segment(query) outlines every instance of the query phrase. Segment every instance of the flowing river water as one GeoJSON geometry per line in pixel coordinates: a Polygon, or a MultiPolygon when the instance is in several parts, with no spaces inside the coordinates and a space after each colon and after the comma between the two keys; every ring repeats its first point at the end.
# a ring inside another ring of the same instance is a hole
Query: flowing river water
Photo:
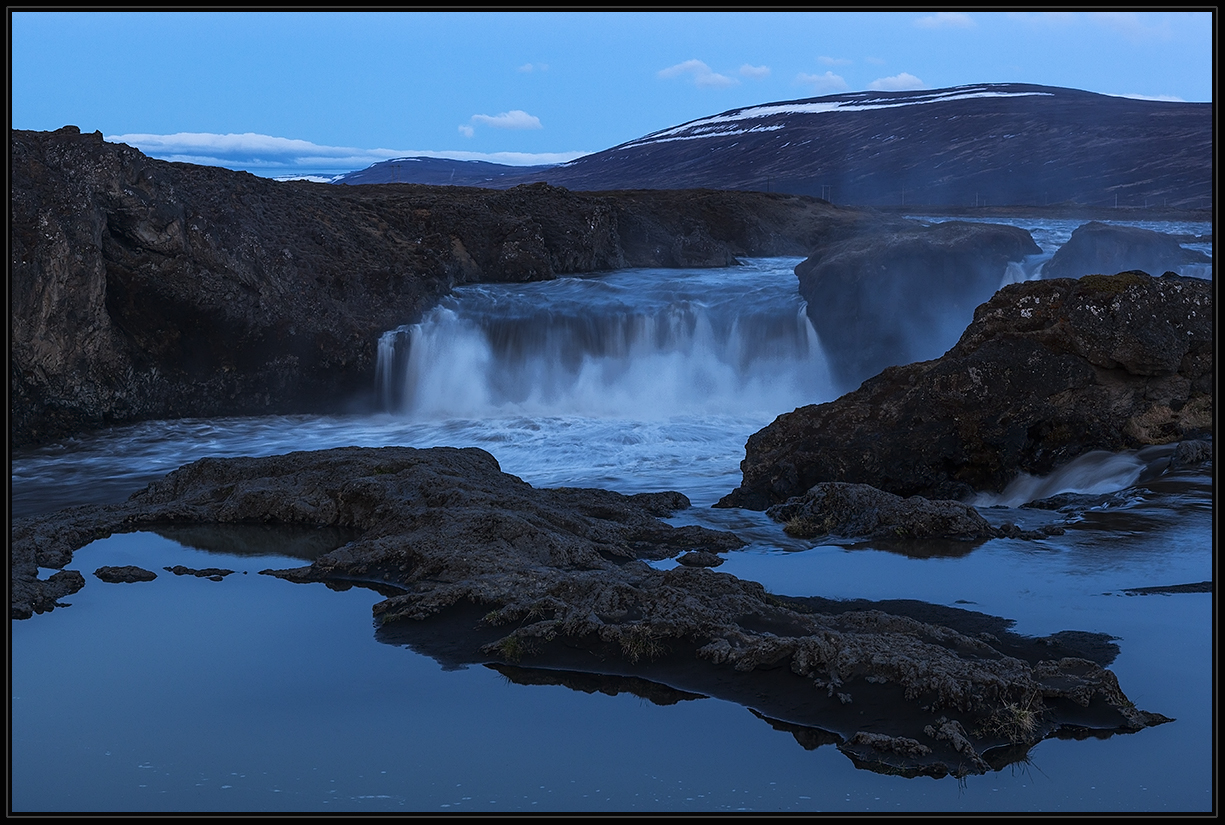
{"type": "MultiPolygon", "coordinates": [[[[671,520],[733,530],[751,543],[718,568],[784,595],[921,600],[1011,618],[1025,635],[1081,630],[1114,635],[1121,652],[1110,667],[1133,702],[1177,721],[1125,736],[1041,742],[1020,764],[962,780],[907,779],[859,770],[833,746],[809,747],[742,706],[705,697],[658,705],[611,683],[589,689],[517,682],[490,667],[447,667],[419,651],[376,639],[369,611],[377,593],[295,584],[257,574],[266,568],[298,566],[344,539],[327,533],[246,528],[117,535],[80,549],[72,563],[88,581],[66,607],[10,624],[12,811],[871,811],[1207,811],[1213,809],[1213,594],[1130,594],[1128,589],[1208,581],[1213,569],[1211,466],[1167,473],[1169,451],[1089,456],[1047,479],[1023,479],[1002,496],[978,501],[989,521],[1039,524],[1058,516],[1018,505],[1060,491],[1086,492],[1102,499],[1063,534],[1038,541],[997,539],[950,554],[792,540],[761,514],[709,506],[737,485],[745,439],[782,412],[838,396],[797,292],[792,259],[757,259],[727,270],[630,270],[542,283],[463,287],[416,324],[383,336],[378,379],[385,409],[372,414],[158,421],[93,433],[12,455],[13,515],[122,499],[156,477],[198,457],[271,454],[339,446],[477,446],[533,486],[598,486],[626,493],[679,489],[695,504],[671,520]],[[105,584],[90,574],[100,566],[125,563],[159,572],[153,583],[105,584]],[[234,569],[220,582],[163,571],[177,565],[234,569]]],[[[1079,223],[1023,221],[1045,253],[1001,275],[1001,283],[1031,277],[1079,223]]],[[[1206,235],[1208,224],[1143,224],[1173,234],[1206,235]]]]}

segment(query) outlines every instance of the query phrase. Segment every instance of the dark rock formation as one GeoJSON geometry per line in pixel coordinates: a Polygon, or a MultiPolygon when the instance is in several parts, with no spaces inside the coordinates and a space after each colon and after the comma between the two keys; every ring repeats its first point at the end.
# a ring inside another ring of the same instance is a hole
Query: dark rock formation
{"type": "MultiPolygon", "coordinates": [[[[829,730],[851,750],[867,746],[882,769],[962,776],[991,769],[983,754],[999,746],[1026,748],[1070,725],[1123,733],[1170,720],[1138,709],[1124,695],[1112,673],[1076,646],[1052,648],[1055,657],[1025,655],[1026,645],[1006,634],[962,633],[967,614],[948,624],[913,619],[914,607],[891,613],[875,607],[816,609],[825,602],[774,597],[760,585],[703,568],[654,569],[641,560],[720,552],[742,546],[736,536],[695,526],[671,527],[657,518],[689,503],[679,492],[623,496],[609,491],[565,488],[539,490],[501,471],[493,457],[478,449],[345,448],[264,458],[204,459],[183,467],[121,504],[80,507],[12,524],[12,578],[30,579],[40,565],[69,563],[73,551],[97,536],[159,524],[258,522],[352,527],[360,537],[301,568],[265,572],[292,581],[393,588],[396,594],[374,605],[381,640],[414,639],[442,661],[476,662],[642,678],[687,694],[704,693],[741,702],[788,724],[829,730]]],[[[37,608],[13,588],[12,614],[28,616],[37,608]]],[[[953,614],[933,605],[932,618],[953,614]]]]}
{"type": "Polygon", "coordinates": [[[932,538],[970,540],[994,537],[997,531],[971,506],[957,501],[928,499],[918,496],[906,498],[881,491],[867,485],[823,481],[802,494],[767,509],[767,515],[781,523],[788,534],[800,538],[827,536],[866,538],[932,538]]]}
{"type": "Polygon", "coordinates": [[[130,583],[156,580],[156,573],[134,565],[125,566],[103,566],[94,571],[94,575],[102,581],[110,583],[130,583]]]}
{"type": "Polygon", "coordinates": [[[952,221],[929,226],[892,227],[887,231],[861,233],[846,240],[822,246],[796,268],[800,291],[807,303],[807,313],[821,341],[833,377],[848,390],[887,367],[938,357],[951,347],[972,318],[975,307],[992,296],[1003,283],[1008,264],[1042,252],[1027,231],[1011,226],[952,221]]]}
{"type": "Polygon", "coordinates": [[[899,495],[961,500],[978,491],[1000,492],[1020,471],[1040,476],[1090,450],[1116,451],[1198,438],[1211,433],[1213,416],[1213,302],[1211,281],[1168,275],[1157,279],[1139,271],[1114,275],[1034,281],[1007,286],[979,308],[956,346],[940,359],[887,369],[841,399],[782,415],[747,441],[742,484],[718,504],[764,510],[825,481],[862,483],[899,495]]]}
{"type": "Polygon", "coordinates": [[[213,581],[222,581],[225,576],[235,573],[233,570],[221,568],[213,568],[195,569],[180,565],[162,568],[178,576],[189,575],[201,578],[206,578],[213,581]]]}
{"type": "Polygon", "coordinates": [[[1190,274],[1186,265],[1211,264],[1213,259],[1200,251],[1183,248],[1175,237],[1159,232],[1138,227],[1113,225],[1094,221],[1078,227],[1064,245],[1060,247],[1042,269],[1042,278],[1077,278],[1089,274],[1115,273],[1130,270],[1138,270],[1158,274],[1170,271],[1180,274],[1190,274]]]}
{"type": "Polygon", "coordinates": [[[537,180],[581,190],[702,187],[800,193],[844,204],[909,207],[1080,204],[1114,208],[1154,206],[1209,209],[1213,202],[1213,104],[1138,100],[1050,86],[1004,83],[915,91],[866,91],[760,104],[689,121],[558,166],[524,168],[431,159],[395,159],[344,176],[342,183],[379,183],[410,180],[503,188],[537,180]]]}
{"type": "Polygon", "coordinates": [[[90,427],[148,419],[337,410],[372,391],[379,333],[414,320],[454,285],[476,281],[523,281],[630,266],[725,266],[741,255],[807,255],[818,243],[883,219],[809,198],[741,192],[619,192],[595,197],[540,184],[503,191],[423,186],[346,187],[269,180],[223,169],[152,160],[134,149],[67,127],[54,132],[12,131],[10,223],[11,304],[10,431],[13,445],[34,444],[90,427]]]}

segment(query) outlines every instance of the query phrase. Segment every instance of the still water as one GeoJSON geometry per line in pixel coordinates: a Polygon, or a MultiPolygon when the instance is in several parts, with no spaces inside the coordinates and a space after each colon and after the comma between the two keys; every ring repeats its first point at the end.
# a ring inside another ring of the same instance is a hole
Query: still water
{"type": "MultiPolygon", "coordinates": [[[[85,572],[87,584],[64,608],[10,624],[12,811],[426,811],[431,812],[598,811],[1172,811],[1213,811],[1213,595],[1127,595],[1127,588],[1200,582],[1213,578],[1211,467],[1139,479],[1159,458],[1123,455],[1045,482],[1044,490],[1122,488],[1061,535],[1040,541],[994,540],[954,556],[914,557],[868,546],[815,546],[789,538],[760,514],[709,508],[738,483],[744,441],[781,411],[835,397],[816,338],[802,316],[790,259],[769,259],[722,271],[635,270],[541,284],[465,288],[416,326],[388,332],[380,379],[387,409],[377,414],[153,422],[106,431],[12,456],[12,504],[16,516],[86,502],[116,501],[182,463],[207,455],[261,455],[345,445],[479,446],[496,456],[504,469],[537,486],[582,485],[633,492],[676,488],[696,505],[673,520],[733,530],[752,543],[718,568],[786,595],[923,600],[1014,619],[1021,634],[1082,630],[1115,635],[1121,652],[1111,667],[1136,705],[1177,721],[1126,736],[1040,743],[1023,763],[966,780],[888,777],[857,769],[833,745],[807,749],[742,706],[701,696],[660,706],[612,682],[590,692],[554,685],[523,685],[485,665],[449,670],[419,651],[377,641],[370,612],[377,593],[288,583],[258,571],[299,565],[326,548],[329,537],[262,533],[116,535],[79,550],[71,567],[85,572]],[[126,563],[158,572],[152,583],[106,584],[91,575],[98,567],[126,563]],[[220,582],[164,571],[175,565],[234,569],[220,582]]],[[[1057,516],[1010,505],[983,510],[990,520],[1032,523],[1057,516]]],[[[1074,227],[1034,235],[1045,251],[1074,227]]]]}

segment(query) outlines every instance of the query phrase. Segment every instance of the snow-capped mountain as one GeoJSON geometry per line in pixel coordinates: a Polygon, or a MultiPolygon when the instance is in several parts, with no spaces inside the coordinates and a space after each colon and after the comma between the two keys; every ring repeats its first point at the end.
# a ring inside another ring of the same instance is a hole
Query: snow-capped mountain
{"type": "Polygon", "coordinates": [[[1142,100],[1030,84],[982,84],[927,91],[850,93],[739,108],[665,129],[557,166],[518,167],[433,159],[396,159],[338,178],[345,184],[401,182],[463,185],[502,188],[540,180],[578,190],[704,188],[762,190],[804,194],[852,205],[1002,206],[1071,203],[1102,206],[1207,208],[1212,202],[1212,104],[1142,100]]]}

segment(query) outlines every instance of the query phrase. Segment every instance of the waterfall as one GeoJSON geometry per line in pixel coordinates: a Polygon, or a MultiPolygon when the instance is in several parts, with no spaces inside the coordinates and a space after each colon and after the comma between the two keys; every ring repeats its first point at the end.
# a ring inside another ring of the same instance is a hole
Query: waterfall
{"type": "Polygon", "coordinates": [[[386,410],[415,418],[486,417],[504,414],[660,417],[769,410],[777,412],[833,397],[824,358],[790,273],[776,266],[775,270],[677,276],[662,270],[627,270],[598,278],[568,279],[544,291],[539,284],[489,285],[461,288],[417,323],[386,332],[379,343],[378,386],[386,410]]]}

